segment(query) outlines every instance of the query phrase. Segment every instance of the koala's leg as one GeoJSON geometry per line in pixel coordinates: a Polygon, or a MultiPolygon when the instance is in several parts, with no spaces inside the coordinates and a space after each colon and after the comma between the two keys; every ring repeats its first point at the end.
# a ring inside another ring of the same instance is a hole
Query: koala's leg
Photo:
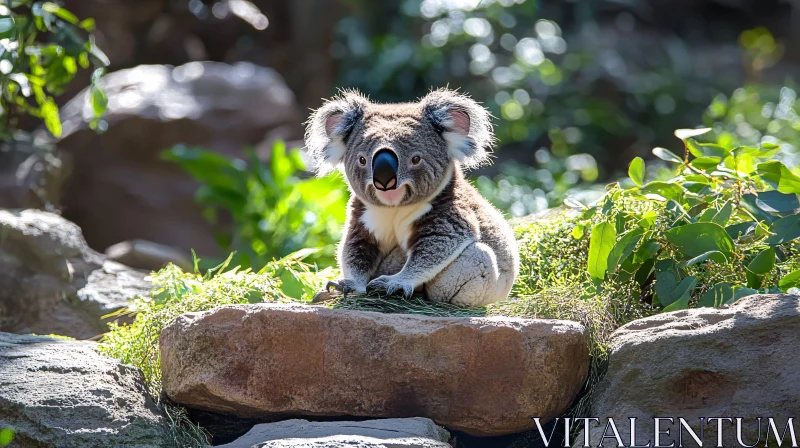
{"type": "Polygon", "coordinates": [[[394,275],[401,271],[407,260],[407,256],[400,246],[396,246],[390,253],[384,256],[379,265],[373,278],[383,275],[394,275]]]}
{"type": "Polygon", "coordinates": [[[497,301],[506,299],[513,284],[513,272],[500,272],[494,251],[484,243],[472,243],[459,256],[424,286],[424,290],[428,300],[466,306],[482,306],[497,301]]]}

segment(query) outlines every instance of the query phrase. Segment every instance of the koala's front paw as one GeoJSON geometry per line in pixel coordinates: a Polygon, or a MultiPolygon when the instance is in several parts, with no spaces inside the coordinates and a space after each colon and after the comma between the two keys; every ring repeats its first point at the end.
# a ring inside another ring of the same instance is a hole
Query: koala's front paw
{"type": "Polygon", "coordinates": [[[342,279],[337,282],[338,286],[337,289],[345,295],[349,294],[358,293],[362,293],[366,292],[366,287],[362,284],[350,279],[342,279]]]}
{"type": "Polygon", "coordinates": [[[399,278],[395,275],[382,275],[369,282],[367,286],[367,291],[386,291],[386,295],[391,295],[397,292],[401,293],[406,298],[411,297],[414,291],[414,285],[399,278]]]}

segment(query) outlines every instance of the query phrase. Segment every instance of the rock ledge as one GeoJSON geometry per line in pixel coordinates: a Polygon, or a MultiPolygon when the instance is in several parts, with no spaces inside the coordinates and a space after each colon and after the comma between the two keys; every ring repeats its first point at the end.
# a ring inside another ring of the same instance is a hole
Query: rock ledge
{"type": "Polygon", "coordinates": [[[287,416],[426,417],[447,428],[482,436],[511,434],[534,428],[533,415],[548,420],[566,411],[586,380],[589,356],[586,331],[578,322],[495,317],[477,318],[445,318],[330,309],[316,306],[277,304],[225,306],[211,311],[182,315],[162,331],[160,341],[164,390],[171,399],[188,407],[245,417],[268,418],[287,416]]]}

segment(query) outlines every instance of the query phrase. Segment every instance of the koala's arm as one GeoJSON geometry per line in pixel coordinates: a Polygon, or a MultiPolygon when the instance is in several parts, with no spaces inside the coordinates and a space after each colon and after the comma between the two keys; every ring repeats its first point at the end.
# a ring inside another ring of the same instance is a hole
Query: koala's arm
{"type": "Polygon", "coordinates": [[[465,248],[477,240],[477,223],[472,223],[453,212],[443,212],[417,223],[415,232],[409,245],[408,258],[402,270],[394,275],[378,277],[369,284],[369,288],[383,289],[390,293],[401,290],[406,296],[410,296],[417,287],[431,280],[459,256],[465,248]]]}
{"type": "Polygon", "coordinates": [[[344,235],[339,247],[339,264],[341,268],[343,278],[339,283],[347,292],[364,292],[371,276],[375,273],[380,261],[380,250],[375,239],[360,220],[359,204],[351,204],[351,209],[345,226],[344,235]]]}

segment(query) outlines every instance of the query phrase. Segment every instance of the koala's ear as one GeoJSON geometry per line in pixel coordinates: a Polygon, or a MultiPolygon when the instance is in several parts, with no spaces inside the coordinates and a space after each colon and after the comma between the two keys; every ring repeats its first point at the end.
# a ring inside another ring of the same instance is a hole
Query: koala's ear
{"type": "Polygon", "coordinates": [[[495,140],[489,112],[466,95],[447,89],[441,89],[432,92],[422,99],[423,109],[425,115],[442,135],[448,143],[448,152],[466,168],[474,168],[490,163],[490,152],[495,140]]]}
{"type": "Polygon", "coordinates": [[[363,108],[368,102],[367,98],[355,91],[346,91],[328,101],[319,108],[313,112],[306,123],[305,142],[308,154],[313,161],[317,174],[321,176],[333,171],[342,161],[345,151],[345,140],[363,114],[363,108]]]}

